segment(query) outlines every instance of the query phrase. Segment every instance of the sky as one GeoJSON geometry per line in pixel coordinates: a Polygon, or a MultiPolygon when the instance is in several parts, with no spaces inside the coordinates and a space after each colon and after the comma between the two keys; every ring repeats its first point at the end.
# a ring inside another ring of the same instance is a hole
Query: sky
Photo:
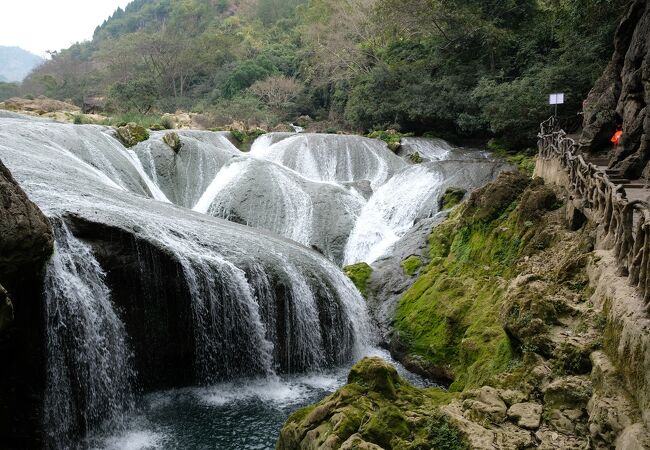
{"type": "Polygon", "coordinates": [[[73,43],[91,39],[95,28],[111,15],[119,7],[123,8],[132,0],[0,0],[0,46],[17,46],[43,57],[45,57],[48,50],[58,50],[69,47],[73,43]]]}

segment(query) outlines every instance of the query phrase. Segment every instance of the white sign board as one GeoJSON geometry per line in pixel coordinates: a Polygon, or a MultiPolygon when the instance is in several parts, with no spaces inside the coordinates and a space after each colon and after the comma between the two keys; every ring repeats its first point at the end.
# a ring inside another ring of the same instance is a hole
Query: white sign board
{"type": "Polygon", "coordinates": [[[552,105],[564,104],[564,93],[553,93],[555,94],[550,94],[549,99],[549,104],[552,105]]]}

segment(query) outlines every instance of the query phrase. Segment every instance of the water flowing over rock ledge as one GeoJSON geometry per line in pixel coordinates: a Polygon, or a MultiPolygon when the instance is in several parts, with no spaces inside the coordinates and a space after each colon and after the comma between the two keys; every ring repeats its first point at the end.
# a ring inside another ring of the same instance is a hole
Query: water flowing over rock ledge
{"type": "MultiPolygon", "coordinates": [[[[427,220],[439,210],[442,195],[448,183],[467,191],[493,178],[506,165],[481,153],[451,149],[437,152],[438,141],[421,140],[419,147],[433,146],[425,156],[430,160],[417,165],[390,152],[383,142],[352,136],[282,134],[261,137],[249,155],[239,152],[224,133],[180,130],[172,149],[161,132],[152,132],[149,138],[126,149],[107,127],[59,124],[11,116],[0,119],[0,156],[35,203],[41,207],[54,229],[55,249],[45,271],[46,294],[32,312],[38,314],[43,304],[46,323],[35,327],[32,339],[46,342],[33,367],[46,367],[46,378],[34,384],[34,399],[45,398],[43,417],[48,448],[65,448],[79,444],[78,437],[124,425],[137,392],[237,379],[336,367],[359,355],[372,337],[365,303],[349,279],[331,261],[379,256],[417,221],[427,220]],[[363,222],[382,227],[379,236],[364,234],[363,222]],[[390,198],[391,186],[399,187],[405,199],[390,198]]],[[[25,405],[38,421],[40,406],[25,405]]],[[[38,297],[42,287],[35,283],[33,297],[38,297]]],[[[28,320],[22,308],[19,321],[28,320]]]]}

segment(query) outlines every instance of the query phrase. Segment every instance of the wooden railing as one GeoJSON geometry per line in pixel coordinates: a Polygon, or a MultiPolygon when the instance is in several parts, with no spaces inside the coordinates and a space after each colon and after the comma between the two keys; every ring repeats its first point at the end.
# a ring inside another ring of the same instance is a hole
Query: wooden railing
{"type": "Polygon", "coordinates": [[[630,284],[637,287],[646,304],[650,304],[650,206],[647,202],[638,200],[629,201],[623,186],[611,182],[606,173],[587,161],[578,153],[575,141],[567,136],[565,132],[557,127],[552,117],[541,124],[541,130],[538,138],[539,157],[546,160],[557,159],[568,176],[570,190],[574,198],[582,200],[586,215],[599,226],[599,234],[604,248],[613,250],[619,269],[619,275],[628,277],[630,284]]]}

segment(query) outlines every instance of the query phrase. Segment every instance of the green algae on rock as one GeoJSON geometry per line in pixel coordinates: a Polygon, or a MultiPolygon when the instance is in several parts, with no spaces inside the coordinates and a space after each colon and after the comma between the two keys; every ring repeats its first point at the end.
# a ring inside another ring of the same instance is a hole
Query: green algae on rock
{"type": "Polygon", "coordinates": [[[469,448],[466,438],[437,407],[448,403],[454,396],[436,388],[423,389],[415,387],[399,376],[393,367],[379,357],[363,358],[350,371],[347,384],[316,405],[304,408],[291,415],[282,430],[276,448],[278,450],[295,450],[307,448],[336,449],[376,449],[399,450],[432,448],[458,450],[469,448]]]}
{"type": "Polygon", "coordinates": [[[407,275],[412,276],[416,274],[423,264],[422,260],[419,256],[413,255],[405,259],[401,262],[401,266],[407,275]]]}
{"type": "Polygon", "coordinates": [[[182,145],[182,143],[178,134],[179,133],[173,132],[169,132],[164,135],[163,138],[164,143],[168,146],[176,153],[181,149],[182,145]]]}
{"type": "Polygon", "coordinates": [[[445,210],[450,209],[459,204],[463,199],[466,193],[465,189],[453,187],[449,187],[445,192],[440,202],[440,209],[445,210]]]}
{"type": "Polygon", "coordinates": [[[149,131],[140,125],[133,122],[130,122],[123,126],[116,128],[117,136],[124,146],[128,148],[134,146],[138,143],[149,139],[149,131]]]}
{"type": "Polygon", "coordinates": [[[344,273],[348,276],[365,299],[367,296],[367,283],[372,273],[373,269],[365,262],[349,265],[343,268],[344,273]]]}

